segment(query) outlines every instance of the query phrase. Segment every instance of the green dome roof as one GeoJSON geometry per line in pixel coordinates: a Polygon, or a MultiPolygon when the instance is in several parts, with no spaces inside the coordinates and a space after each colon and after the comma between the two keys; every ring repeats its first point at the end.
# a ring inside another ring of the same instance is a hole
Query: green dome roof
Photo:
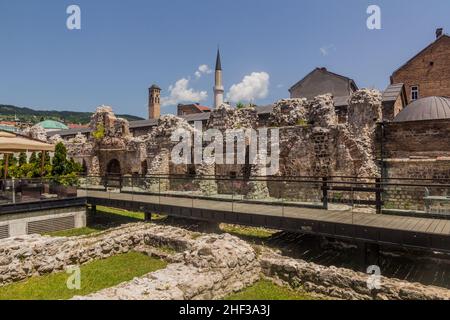
{"type": "Polygon", "coordinates": [[[66,125],[60,122],[51,120],[46,120],[36,124],[47,130],[57,129],[60,130],[65,130],[69,129],[66,125]]]}

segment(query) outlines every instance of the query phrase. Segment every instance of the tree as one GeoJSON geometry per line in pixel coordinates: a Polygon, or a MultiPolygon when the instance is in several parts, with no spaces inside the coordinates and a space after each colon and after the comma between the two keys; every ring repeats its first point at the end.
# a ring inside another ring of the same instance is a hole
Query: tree
{"type": "Polygon", "coordinates": [[[22,152],[21,154],[20,152],[19,159],[19,166],[21,167],[26,164],[27,164],[27,158],[26,153],[22,152]]]}
{"type": "Polygon", "coordinates": [[[12,155],[10,155],[9,159],[9,163],[8,163],[10,167],[16,166],[18,162],[17,158],[16,158],[13,153],[12,155]]]}
{"type": "Polygon", "coordinates": [[[242,109],[246,107],[245,106],[242,102],[238,102],[236,105],[237,110],[238,109],[242,109]]]}
{"type": "MultiPolygon", "coordinates": [[[[44,157],[44,165],[51,165],[51,163],[50,154],[47,152],[45,152],[44,157]]],[[[39,163],[43,162],[42,161],[42,152],[40,152],[37,157],[38,157],[39,163]]]]}
{"type": "Polygon", "coordinates": [[[63,143],[59,142],[55,147],[55,151],[53,161],[52,175],[55,176],[59,176],[64,175],[70,173],[67,158],[67,150],[63,143]]]}
{"type": "Polygon", "coordinates": [[[77,162],[72,158],[68,161],[67,168],[69,173],[73,173],[78,174],[82,172],[83,170],[83,169],[82,165],[77,162]]]}
{"type": "Polygon", "coordinates": [[[36,152],[33,152],[30,157],[29,161],[29,165],[30,164],[36,165],[38,162],[36,152]]]}

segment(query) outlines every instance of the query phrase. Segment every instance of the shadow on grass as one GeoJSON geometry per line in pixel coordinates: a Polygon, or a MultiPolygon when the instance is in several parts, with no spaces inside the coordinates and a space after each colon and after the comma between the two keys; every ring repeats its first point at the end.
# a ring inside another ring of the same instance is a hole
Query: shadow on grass
{"type": "Polygon", "coordinates": [[[143,214],[141,219],[137,214],[133,214],[137,216],[131,216],[125,213],[123,214],[115,212],[110,211],[105,209],[98,209],[96,213],[92,215],[92,212],[88,212],[87,227],[100,231],[108,230],[109,229],[119,227],[125,224],[135,223],[144,221],[143,214]]]}
{"type": "Polygon", "coordinates": [[[144,221],[144,213],[137,213],[105,207],[98,207],[95,214],[90,210],[87,211],[87,216],[86,227],[75,229],[66,230],[47,233],[45,235],[56,237],[70,237],[88,235],[94,234],[114,228],[116,228],[126,224],[142,222],[144,221]]]}

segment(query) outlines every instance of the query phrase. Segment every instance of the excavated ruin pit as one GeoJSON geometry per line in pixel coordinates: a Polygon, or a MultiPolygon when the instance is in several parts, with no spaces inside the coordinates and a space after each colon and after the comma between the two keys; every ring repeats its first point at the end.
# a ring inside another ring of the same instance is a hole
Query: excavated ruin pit
{"type": "Polygon", "coordinates": [[[63,271],[67,266],[83,264],[134,250],[158,255],[158,247],[167,246],[174,249],[180,253],[164,257],[169,261],[168,267],[114,287],[105,289],[84,297],[76,297],[76,299],[221,299],[254,283],[262,277],[266,277],[280,283],[312,293],[339,299],[450,299],[450,291],[446,289],[382,277],[380,289],[370,289],[367,284],[369,275],[347,269],[321,265],[300,259],[284,256],[266,247],[252,245],[245,241],[229,234],[201,234],[176,227],[149,223],[136,223],[113,229],[96,235],[67,238],[54,238],[35,235],[12,238],[0,241],[0,252],[2,256],[0,271],[1,286],[22,280],[29,277],[63,271]]]}

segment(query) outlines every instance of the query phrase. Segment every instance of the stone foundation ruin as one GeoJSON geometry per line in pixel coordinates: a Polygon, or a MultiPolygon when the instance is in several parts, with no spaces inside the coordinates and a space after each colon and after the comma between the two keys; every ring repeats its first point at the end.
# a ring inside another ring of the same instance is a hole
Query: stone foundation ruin
{"type": "Polygon", "coordinates": [[[32,235],[0,240],[0,287],[32,277],[64,271],[71,266],[82,265],[97,260],[132,251],[139,251],[163,257],[169,263],[166,268],[118,285],[83,297],[77,297],[73,299],[129,299],[158,300],[179,299],[183,300],[210,299],[221,299],[232,293],[242,290],[262,278],[321,296],[340,299],[392,299],[396,300],[423,299],[450,299],[450,290],[382,277],[380,281],[380,289],[369,289],[367,285],[369,275],[347,269],[320,266],[315,264],[282,256],[265,247],[257,249],[244,241],[228,234],[201,234],[174,227],[143,223],[137,223],[120,227],[95,235],[66,238],[32,235]],[[161,254],[160,247],[168,247],[176,250],[174,254],[161,254]]]}

